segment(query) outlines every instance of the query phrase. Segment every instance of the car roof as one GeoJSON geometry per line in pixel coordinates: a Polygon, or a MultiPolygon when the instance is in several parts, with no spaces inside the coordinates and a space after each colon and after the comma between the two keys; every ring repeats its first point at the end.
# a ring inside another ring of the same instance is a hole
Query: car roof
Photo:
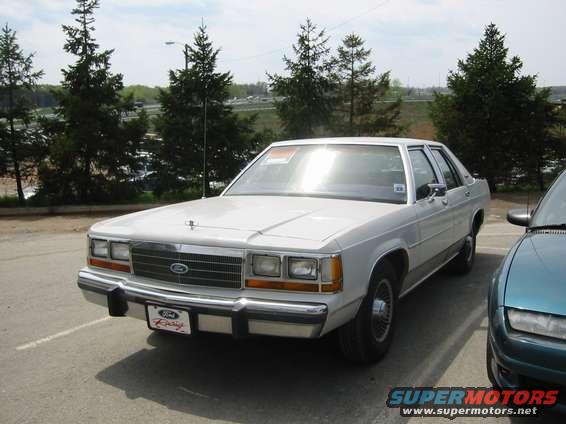
{"type": "Polygon", "coordinates": [[[322,138],[302,139],[281,141],[272,143],[271,146],[277,147],[278,146],[302,145],[315,144],[350,144],[371,145],[420,146],[424,144],[442,146],[442,144],[434,141],[419,139],[387,137],[333,137],[331,138],[322,138]]]}

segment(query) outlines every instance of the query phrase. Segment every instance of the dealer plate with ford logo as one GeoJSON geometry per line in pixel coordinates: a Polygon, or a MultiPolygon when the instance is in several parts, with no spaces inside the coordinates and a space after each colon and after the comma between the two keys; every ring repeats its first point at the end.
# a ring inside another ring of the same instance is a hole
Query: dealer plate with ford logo
{"type": "Polygon", "coordinates": [[[147,305],[147,312],[148,324],[150,328],[154,329],[183,334],[191,334],[190,320],[188,311],[178,309],[149,304],[151,305],[147,305]]]}

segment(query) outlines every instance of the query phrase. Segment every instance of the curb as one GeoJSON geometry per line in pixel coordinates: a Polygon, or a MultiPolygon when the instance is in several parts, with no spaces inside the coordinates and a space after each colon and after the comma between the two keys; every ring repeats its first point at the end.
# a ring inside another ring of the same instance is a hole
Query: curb
{"type": "Polygon", "coordinates": [[[153,204],[135,204],[113,205],[82,205],[42,207],[27,207],[5,208],[0,208],[0,217],[17,217],[35,215],[56,215],[79,214],[87,214],[111,212],[135,212],[162,206],[167,205],[162,203],[155,203],[153,204]]]}

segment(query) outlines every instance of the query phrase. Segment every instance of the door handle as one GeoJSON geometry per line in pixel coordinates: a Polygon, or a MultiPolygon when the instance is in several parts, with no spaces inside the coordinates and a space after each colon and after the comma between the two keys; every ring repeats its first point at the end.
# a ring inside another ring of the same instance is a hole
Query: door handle
{"type": "Polygon", "coordinates": [[[442,204],[446,206],[448,205],[448,200],[446,199],[442,199],[442,204]]]}
{"type": "Polygon", "coordinates": [[[466,191],[465,194],[466,197],[470,197],[470,191],[466,191]]]}

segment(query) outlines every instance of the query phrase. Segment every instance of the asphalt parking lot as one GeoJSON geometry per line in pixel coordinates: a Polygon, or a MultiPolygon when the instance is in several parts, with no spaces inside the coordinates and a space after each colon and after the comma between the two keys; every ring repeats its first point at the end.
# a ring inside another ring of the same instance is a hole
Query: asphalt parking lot
{"type": "MultiPolygon", "coordinates": [[[[370,367],[353,366],[344,361],[330,338],[314,341],[303,341],[261,338],[239,341],[221,335],[187,339],[151,333],[142,321],[123,318],[109,318],[102,308],[85,302],[76,286],[76,272],[85,262],[85,228],[74,231],[13,231],[0,234],[0,282],[2,289],[0,304],[0,423],[121,423],[125,422],[194,423],[215,421],[244,423],[337,422],[407,422],[396,409],[390,410],[384,405],[389,389],[396,386],[485,386],[489,384],[485,371],[486,313],[486,292],[490,277],[509,247],[521,234],[521,230],[492,217],[480,233],[475,268],[467,277],[455,277],[444,271],[435,275],[401,302],[402,318],[391,351],[383,361],[370,367]]],[[[543,421],[563,422],[563,418],[549,415],[543,421]]],[[[502,423],[509,422],[508,417],[487,420],[502,423]]],[[[477,417],[457,421],[486,421],[477,417]]],[[[526,423],[534,421],[520,417],[517,422],[526,423]]]]}

